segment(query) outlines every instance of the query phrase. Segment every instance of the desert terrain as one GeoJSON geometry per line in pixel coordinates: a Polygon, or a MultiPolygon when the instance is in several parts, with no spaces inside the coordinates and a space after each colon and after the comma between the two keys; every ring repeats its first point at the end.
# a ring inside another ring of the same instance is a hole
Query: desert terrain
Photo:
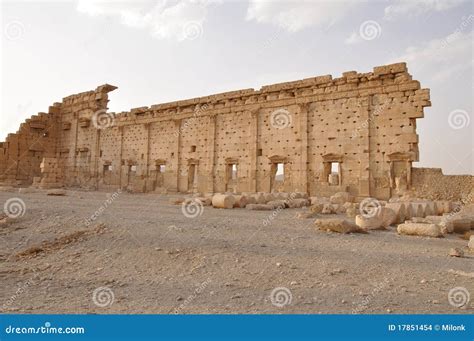
{"type": "Polygon", "coordinates": [[[15,196],[25,203],[24,215],[0,226],[0,305],[3,313],[90,313],[105,314],[118,313],[187,314],[296,313],[311,314],[434,313],[473,314],[473,300],[463,307],[455,307],[448,302],[448,293],[453,288],[462,287],[474,294],[474,255],[467,250],[467,242],[458,234],[450,234],[442,238],[417,237],[397,234],[395,225],[383,231],[371,231],[366,234],[342,234],[317,230],[312,219],[296,219],[296,214],[308,208],[283,209],[277,212],[240,209],[225,210],[207,206],[194,218],[185,217],[180,206],[171,204],[172,195],[93,192],[68,190],[64,196],[46,196],[46,190],[12,190],[0,191],[0,204],[15,196]],[[451,248],[459,248],[465,251],[463,258],[448,256],[451,248]]]}

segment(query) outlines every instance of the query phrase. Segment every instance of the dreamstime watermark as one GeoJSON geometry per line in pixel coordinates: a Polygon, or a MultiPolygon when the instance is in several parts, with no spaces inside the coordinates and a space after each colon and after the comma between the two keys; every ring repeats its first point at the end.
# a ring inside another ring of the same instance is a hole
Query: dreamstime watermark
{"type": "Polygon", "coordinates": [[[285,109],[277,109],[270,114],[270,123],[273,128],[279,129],[283,129],[291,126],[292,122],[292,117],[289,111],[285,109]]]}
{"type": "Polygon", "coordinates": [[[380,37],[382,31],[381,27],[378,22],[377,22],[373,20],[367,20],[360,25],[359,32],[361,38],[365,40],[370,41],[380,37]]]}
{"type": "Polygon", "coordinates": [[[285,287],[278,287],[273,289],[270,295],[270,299],[272,304],[277,307],[281,308],[287,305],[290,305],[292,301],[292,295],[291,290],[285,287]]]}
{"type": "Polygon", "coordinates": [[[387,278],[383,278],[385,279],[381,282],[376,284],[370,294],[365,297],[364,298],[356,307],[352,309],[351,313],[354,314],[358,314],[360,313],[367,308],[369,304],[377,294],[381,291],[389,284],[389,279],[387,278]]]}
{"type": "Polygon", "coordinates": [[[184,302],[177,307],[174,311],[174,314],[178,314],[184,309],[202,293],[211,282],[212,281],[208,278],[207,280],[202,283],[194,290],[193,294],[189,295],[184,301],[184,302]]]}
{"type": "Polygon", "coordinates": [[[4,209],[3,210],[7,217],[14,219],[18,218],[23,217],[26,211],[26,206],[25,202],[21,199],[17,197],[15,197],[7,200],[4,205],[4,209]]]}
{"type": "Polygon", "coordinates": [[[470,117],[467,111],[459,109],[455,110],[451,111],[448,117],[448,123],[451,128],[455,130],[463,129],[464,128],[470,125],[470,117]]]}
{"type": "Polygon", "coordinates": [[[37,276],[37,273],[36,275],[26,281],[26,282],[19,286],[15,293],[3,304],[2,309],[2,310],[6,310],[9,307],[24,293],[25,293],[30,286],[35,284],[34,280],[37,276]]]}
{"type": "Polygon", "coordinates": [[[22,22],[18,20],[12,20],[7,23],[4,28],[4,34],[7,40],[14,41],[18,40],[24,35],[25,29],[25,28],[22,22]]]}
{"type": "Polygon", "coordinates": [[[115,113],[111,112],[107,112],[107,110],[106,109],[102,109],[95,112],[92,117],[92,122],[95,128],[98,129],[104,129],[112,127],[115,123],[115,113]]]}
{"type": "Polygon", "coordinates": [[[202,201],[198,199],[192,198],[194,199],[189,199],[184,201],[181,208],[183,215],[188,218],[195,218],[202,215],[204,210],[204,207],[202,201]]]}
{"type": "Polygon", "coordinates": [[[90,217],[85,219],[85,225],[88,226],[98,218],[116,199],[121,193],[121,189],[118,189],[118,190],[110,195],[110,196],[90,217]]]}
{"type": "Polygon", "coordinates": [[[451,289],[448,293],[448,301],[450,305],[457,308],[461,308],[467,306],[470,300],[470,294],[468,290],[466,288],[462,287],[456,287],[451,289]]]}
{"type": "MultiPolygon", "coordinates": [[[[279,206],[273,210],[272,211],[268,217],[263,220],[263,225],[266,226],[270,225],[273,220],[276,219],[277,215],[286,207],[279,206]]],[[[289,205],[295,198],[297,193],[293,192],[291,193],[290,193],[288,198],[283,200],[283,201],[285,205],[289,205]]]]}
{"type": "Polygon", "coordinates": [[[29,327],[19,326],[14,326],[10,325],[5,328],[5,333],[8,334],[85,334],[85,327],[53,327],[50,322],[45,322],[43,326],[35,327],[27,326],[29,327]]]}
{"type": "Polygon", "coordinates": [[[353,139],[359,136],[360,136],[360,130],[363,129],[367,129],[369,126],[370,122],[374,120],[376,116],[377,116],[382,113],[385,108],[387,105],[387,103],[384,103],[384,104],[378,107],[373,111],[370,114],[369,118],[368,118],[364,121],[352,132],[351,139],[353,139]]]}
{"type": "Polygon", "coordinates": [[[194,21],[191,21],[186,23],[183,27],[183,35],[184,39],[190,40],[194,40],[202,36],[203,32],[203,28],[202,23],[194,21]]]}
{"type": "Polygon", "coordinates": [[[359,210],[361,215],[366,218],[372,218],[380,214],[381,208],[381,204],[377,199],[373,198],[365,198],[360,204],[359,206],[359,210]]]}
{"type": "Polygon", "coordinates": [[[456,29],[456,30],[445,38],[443,39],[441,44],[437,50],[437,52],[439,52],[450,45],[451,43],[452,42],[459,38],[466,29],[469,29],[470,26],[474,20],[474,16],[470,13],[469,17],[463,19],[461,23],[456,29]]]}
{"type": "Polygon", "coordinates": [[[195,124],[196,120],[200,117],[203,112],[208,109],[208,105],[207,104],[203,104],[202,106],[196,107],[194,111],[193,116],[185,120],[181,128],[180,126],[174,133],[174,136],[177,137],[191,126],[195,124]]]}
{"type": "Polygon", "coordinates": [[[92,300],[95,305],[102,308],[110,306],[113,304],[115,298],[114,293],[111,288],[107,287],[99,287],[94,290],[92,297],[92,300]]]}

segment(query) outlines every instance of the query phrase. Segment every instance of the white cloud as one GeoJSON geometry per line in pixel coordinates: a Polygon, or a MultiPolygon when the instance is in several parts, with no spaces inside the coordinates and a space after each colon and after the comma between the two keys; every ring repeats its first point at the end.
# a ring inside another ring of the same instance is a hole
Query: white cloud
{"type": "Polygon", "coordinates": [[[397,0],[392,4],[385,8],[385,19],[392,19],[396,17],[405,16],[414,16],[426,13],[433,11],[439,12],[451,9],[467,1],[465,0],[397,0]]]}
{"type": "Polygon", "coordinates": [[[153,36],[160,39],[167,39],[172,38],[180,40],[191,39],[196,38],[202,34],[202,27],[207,14],[209,5],[215,2],[206,0],[185,0],[170,2],[165,0],[157,1],[130,1],[124,2],[88,0],[78,0],[77,11],[93,16],[106,16],[119,18],[122,24],[131,27],[144,29],[148,29],[153,36]]]}
{"type": "Polygon", "coordinates": [[[354,32],[344,41],[345,43],[346,44],[351,45],[356,44],[362,41],[362,40],[359,34],[355,32],[354,32]]]}
{"type": "Polygon", "coordinates": [[[311,1],[295,0],[279,1],[257,0],[251,0],[247,12],[247,20],[254,20],[259,23],[272,24],[287,30],[291,32],[295,32],[311,26],[328,27],[346,15],[355,6],[361,2],[357,1],[343,1],[339,0],[329,1],[311,1]]]}
{"type": "Polygon", "coordinates": [[[458,74],[468,71],[471,72],[473,65],[472,43],[473,35],[472,31],[465,34],[459,30],[442,39],[435,39],[428,42],[419,47],[408,47],[400,57],[389,62],[406,61],[409,67],[411,73],[417,74],[419,78],[429,79],[435,82],[441,82],[454,77],[458,74]]]}

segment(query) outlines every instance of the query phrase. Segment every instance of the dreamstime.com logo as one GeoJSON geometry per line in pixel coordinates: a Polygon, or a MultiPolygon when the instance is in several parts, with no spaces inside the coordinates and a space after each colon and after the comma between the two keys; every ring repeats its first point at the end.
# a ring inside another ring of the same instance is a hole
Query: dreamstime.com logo
{"type": "Polygon", "coordinates": [[[289,111],[285,109],[278,109],[274,111],[273,111],[270,116],[270,123],[273,128],[279,129],[283,129],[288,127],[291,126],[292,122],[292,117],[289,111]]]}
{"type": "Polygon", "coordinates": [[[7,216],[8,217],[14,219],[22,217],[25,213],[26,211],[26,207],[25,202],[21,199],[17,197],[15,197],[7,200],[4,205],[4,212],[7,216]]]}
{"type": "Polygon", "coordinates": [[[381,27],[378,22],[377,22],[373,20],[369,20],[364,22],[360,25],[359,32],[361,38],[368,41],[374,40],[380,36],[382,31],[381,27]]]}
{"type": "Polygon", "coordinates": [[[93,303],[99,307],[103,307],[101,308],[107,307],[112,305],[114,301],[114,293],[111,288],[107,287],[100,287],[95,289],[93,293],[92,298],[93,303]]]}
{"type": "Polygon", "coordinates": [[[203,32],[203,28],[201,22],[191,21],[186,23],[183,27],[183,33],[184,39],[190,40],[194,40],[202,36],[203,32]]]}
{"type": "Polygon", "coordinates": [[[380,213],[381,209],[381,204],[377,199],[373,198],[366,198],[360,203],[359,210],[361,215],[366,218],[372,218],[376,216],[380,213]]]}
{"type": "Polygon", "coordinates": [[[270,299],[272,304],[277,307],[281,308],[287,305],[290,305],[292,301],[292,294],[290,290],[288,288],[284,287],[278,287],[274,289],[273,289],[270,295],[270,299]]]}
{"type": "Polygon", "coordinates": [[[5,333],[8,334],[85,334],[85,328],[81,327],[53,327],[50,322],[44,322],[44,326],[34,327],[17,327],[10,325],[5,328],[5,333]]]}
{"type": "Polygon", "coordinates": [[[7,40],[14,41],[18,40],[24,35],[25,29],[25,28],[22,22],[17,20],[12,20],[5,25],[4,30],[4,34],[7,40]]]}
{"type": "Polygon", "coordinates": [[[106,111],[106,109],[102,109],[95,112],[92,117],[92,122],[95,128],[98,129],[104,129],[112,127],[115,123],[115,113],[109,112],[106,111]]]}
{"type": "Polygon", "coordinates": [[[457,308],[461,308],[467,306],[470,300],[470,294],[469,292],[466,288],[462,287],[455,287],[450,290],[448,294],[448,301],[450,305],[457,308]]]}
{"type": "Polygon", "coordinates": [[[191,199],[189,200],[185,200],[182,204],[182,205],[181,209],[184,216],[188,218],[195,218],[202,215],[204,210],[204,207],[202,202],[198,199],[191,199]]]}
{"type": "Polygon", "coordinates": [[[451,111],[448,117],[448,121],[449,125],[452,129],[457,130],[467,127],[470,123],[470,118],[469,113],[464,110],[458,109],[451,111]]]}

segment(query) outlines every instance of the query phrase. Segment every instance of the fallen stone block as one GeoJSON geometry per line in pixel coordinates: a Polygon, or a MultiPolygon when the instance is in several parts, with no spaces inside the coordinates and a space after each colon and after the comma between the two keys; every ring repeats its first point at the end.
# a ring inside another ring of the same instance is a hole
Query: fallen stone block
{"type": "Polygon", "coordinates": [[[391,202],[387,203],[385,207],[390,209],[394,211],[396,216],[394,223],[398,223],[399,224],[404,222],[406,218],[405,208],[405,204],[404,203],[396,202],[389,203],[391,202]]]}
{"type": "Polygon", "coordinates": [[[254,196],[254,197],[257,204],[265,204],[266,202],[265,197],[263,193],[259,193],[254,196]]]}
{"type": "Polygon", "coordinates": [[[469,250],[474,252],[474,235],[471,235],[469,240],[468,245],[469,250]]]}
{"type": "Polygon", "coordinates": [[[320,230],[337,232],[346,234],[347,233],[365,233],[362,229],[353,223],[344,219],[336,218],[329,218],[327,219],[316,219],[314,223],[316,227],[320,230]]]}
{"type": "Polygon", "coordinates": [[[346,202],[351,202],[355,199],[347,192],[337,192],[337,193],[330,197],[330,203],[333,204],[343,204],[346,202]]]}
{"type": "Polygon", "coordinates": [[[394,210],[385,206],[383,206],[379,212],[379,215],[382,221],[382,225],[383,227],[387,227],[395,223],[397,218],[397,216],[394,210]]]}
{"type": "Polygon", "coordinates": [[[325,197],[310,197],[311,205],[320,204],[330,204],[329,198],[325,197]]]}
{"type": "Polygon", "coordinates": [[[218,208],[229,209],[233,208],[235,201],[235,199],[233,195],[219,194],[215,194],[212,199],[212,205],[214,208],[218,208]]]}
{"type": "Polygon", "coordinates": [[[257,202],[254,196],[246,196],[247,201],[247,205],[250,204],[256,204],[257,202]]]}
{"type": "Polygon", "coordinates": [[[267,202],[267,205],[269,205],[273,207],[274,209],[279,208],[283,209],[287,207],[285,200],[275,200],[267,202]]]}
{"type": "Polygon", "coordinates": [[[321,214],[335,214],[335,213],[331,204],[324,204],[322,209],[321,214]]]}
{"type": "Polygon", "coordinates": [[[424,212],[423,207],[420,203],[410,203],[410,204],[412,211],[412,217],[423,217],[425,216],[424,212]]]}
{"type": "Polygon", "coordinates": [[[65,190],[61,189],[50,189],[52,190],[48,190],[47,193],[48,196],[64,196],[68,193],[65,190]]]}
{"type": "Polygon", "coordinates": [[[471,228],[471,220],[467,218],[454,218],[449,220],[453,223],[453,232],[458,233],[465,233],[465,232],[470,230],[471,228]]]}
{"type": "Polygon", "coordinates": [[[271,193],[264,193],[266,194],[262,194],[264,195],[265,203],[269,203],[267,202],[272,201],[276,200],[275,195],[274,195],[271,193]]]}
{"type": "Polygon", "coordinates": [[[346,216],[350,218],[355,218],[357,215],[359,211],[357,208],[353,207],[350,207],[346,209],[346,216]]]}
{"type": "Polygon", "coordinates": [[[365,216],[358,214],[360,215],[356,215],[355,220],[355,224],[362,229],[367,230],[379,229],[383,229],[386,228],[382,226],[382,218],[377,215],[369,217],[370,216],[365,216]]]}
{"type": "Polygon", "coordinates": [[[424,218],[412,218],[413,222],[429,223],[436,224],[440,226],[443,233],[444,234],[452,233],[454,230],[454,225],[453,223],[448,217],[444,216],[436,216],[432,215],[434,216],[427,216],[424,218]]]}
{"type": "Polygon", "coordinates": [[[244,207],[248,204],[248,200],[246,196],[244,195],[235,195],[234,197],[235,199],[234,208],[246,208],[244,207]]]}
{"type": "Polygon", "coordinates": [[[298,198],[300,199],[295,199],[291,200],[291,199],[286,201],[289,208],[300,208],[306,206],[308,206],[310,203],[308,199],[298,198]]]}
{"type": "Polygon", "coordinates": [[[312,204],[310,207],[310,211],[314,213],[321,213],[323,209],[324,205],[320,203],[315,203],[317,204],[312,204]]]}
{"type": "Polygon", "coordinates": [[[435,237],[442,237],[443,235],[442,230],[441,232],[441,227],[435,224],[415,223],[406,222],[403,224],[399,224],[396,231],[400,234],[420,236],[435,237]]]}
{"type": "Polygon", "coordinates": [[[448,255],[452,257],[457,257],[462,258],[464,255],[464,253],[462,249],[458,248],[451,248],[449,251],[448,255]]]}

